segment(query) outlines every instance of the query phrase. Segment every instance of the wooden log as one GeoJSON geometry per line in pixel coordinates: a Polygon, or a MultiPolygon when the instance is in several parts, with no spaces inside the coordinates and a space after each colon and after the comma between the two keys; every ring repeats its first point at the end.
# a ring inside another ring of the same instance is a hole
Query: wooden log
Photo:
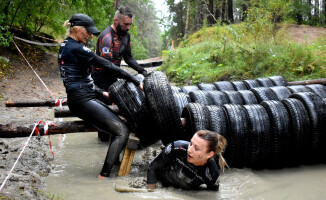
{"type": "MultiPolygon", "coordinates": [[[[58,107],[54,108],[54,117],[57,118],[71,117],[75,117],[76,116],[72,113],[71,112],[68,107],[58,107]]],[[[119,109],[117,105],[110,105],[108,106],[114,113],[119,114],[119,109]]]]}
{"type": "MultiPolygon", "coordinates": [[[[48,106],[50,107],[59,106],[59,100],[41,100],[39,101],[7,101],[6,103],[6,107],[39,107],[48,106]]],[[[62,105],[67,105],[67,101],[66,100],[62,100],[62,105]]]]}
{"type": "MultiPolygon", "coordinates": [[[[50,135],[66,133],[87,132],[97,132],[97,129],[95,128],[90,124],[83,121],[64,121],[62,122],[51,122],[54,124],[48,126],[48,134],[50,135]]],[[[28,137],[31,133],[35,125],[35,124],[18,125],[16,124],[0,124],[0,138],[9,138],[24,137],[28,137]]],[[[43,122],[36,126],[39,131],[39,135],[44,135],[44,122],[43,122]]],[[[32,136],[36,136],[35,132],[32,136]]]]}
{"type": "Polygon", "coordinates": [[[298,81],[288,82],[289,85],[302,85],[315,84],[319,84],[326,85],[326,78],[322,78],[320,79],[306,80],[302,81],[298,81]]]}
{"type": "MultiPolygon", "coordinates": [[[[50,135],[66,133],[87,132],[97,132],[98,130],[88,123],[83,121],[64,121],[60,122],[56,121],[57,122],[51,122],[54,124],[48,126],[48,134],[50,135]]],[[[15,124],[0,124],[0,138],[9,138],[24,137],[28,137],[31,133],[33,129],[35,124],[25,124],[21,125],[15,124]]],[[[40,135],[44,135],[44,122],[41,122],[37,127],[40,133],[40,135]]],[[[181,119],[183,126],[186,126],[186,120],[185,118],[181,118],[181,119]]],[[[136,145],[138,145],[138,143],[136,144],[129,144],[129,148],[134,149],[136,145]]],[[[121,120],[126,124],[126,120],[121,116],[119,116],[121,120]]]]}
{"type": "Polygon", "coordinates": [[[136,150],[137,150],[139,142],[139,138],[134,135],[136,134],[132,133],[129,136],[122,160],[119,171],[118,176],[126,176],[129,174],[132,162],[134,157],[135,151],[136,150]]]}

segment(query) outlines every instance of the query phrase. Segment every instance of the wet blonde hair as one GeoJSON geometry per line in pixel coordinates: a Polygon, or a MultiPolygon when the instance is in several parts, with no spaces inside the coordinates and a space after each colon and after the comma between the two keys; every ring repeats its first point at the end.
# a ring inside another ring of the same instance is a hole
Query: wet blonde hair
{"type": "Polygon", "coordinates": [[[209,152],[213,151],[219,158],[219,164],[220,168],[224,171],[226,165],[229,168],[222,154],[223,154],[225,149],[227,145],[227,141],[224,136],[221,135],[215,132],[207,130],[201,130],[195,133],[197,134],[197,135],[208,142],[208,152],[209,152]]]}
{"type": "Polygon", "coordinates": [[[73,33],[75,33],[79,31],[81,29],[86,29],[85,27],[81,26],[75,26],[71,27],[71,22],[70,24],[69,20],[68,20],[64,22],[63,27],[68,27],[68,29],[66,31],[65,36],[68,37],[73,33]]]}

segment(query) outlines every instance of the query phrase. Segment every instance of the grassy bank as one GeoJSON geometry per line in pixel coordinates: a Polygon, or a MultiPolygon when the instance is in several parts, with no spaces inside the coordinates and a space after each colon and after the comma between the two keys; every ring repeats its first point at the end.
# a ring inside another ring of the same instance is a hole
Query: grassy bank
{"type": "Polygon", "coordinates": [[[326,38],[321,38],[309,43],[300,43],[292,41],[286,31],[286,25],[281,25],[282,28],[273,26],[255,26],[243,23],[241,24],[226,26],[217,26],[208,28],[204,28],[183,41],[176,50],[163,52],[164,64],[158,69],[166,72],[171,81],[181,85],[188,84],[196,84],[202,82],[212,82],[222,80],[239,80],[250,79],[275,75],[282,75],[289,81],[310,79],[326,77],[326,38]]]}

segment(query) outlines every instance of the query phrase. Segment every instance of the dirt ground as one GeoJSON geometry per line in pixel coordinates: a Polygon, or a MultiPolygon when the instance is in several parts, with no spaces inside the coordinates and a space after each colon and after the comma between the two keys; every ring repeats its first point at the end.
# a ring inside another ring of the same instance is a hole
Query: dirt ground
{"type": "Polygon", "coordinates": [[[316,27],[306,26],[300,25],[302,26],[296,25],[292,25],[287,28],[286,32],[291,40],[293,40],[297,42],[304,43],[306,42],[309,43],[318,38],[326,36],[326,29],[322,27],[316,27]]]}
{"type": "MultiPolygon", "coordinates": [[[[5,106],[5,101],[43,100],[64,99],[66,96],[65,90],[59,76],[59,72],[57,64],[57,57],[56,53],[46,53],[37,50],[36,46],[28,45],[16,41],[28,60],[52,93],[53,95],[50,94],[23,59],[22,57],[14,47],[10,50],[0,49],[0,55],[9,59],[12,67],[12,73],[5,76],[0,82],[0,124],[14,123],[19,124],[30,124],[35,123],[40,120],[46,121],[53,120],[51,114],[52,108],[43,107],[25,108],[9,108],[5,106]]],[[[49,195],[43,192],[46,187],[46,176],[50,173],[52,168],[51,164],[52,158],[49,147],[47,137],[38,138],[34,136],[27,146],[21,158],[9,179],[0,193],[0,199],[50,199],[49,195]]],[[[13,165],[25,143],[27,138],[16,138],[10,139],[0,138],[0,183],[2,183],[13,165]]],[[[311,41],[319,37],[325,36],[326,32],[325,28],[302,26],[290,26],[287,32],[293,40],[300,42],[311,41]]]]}

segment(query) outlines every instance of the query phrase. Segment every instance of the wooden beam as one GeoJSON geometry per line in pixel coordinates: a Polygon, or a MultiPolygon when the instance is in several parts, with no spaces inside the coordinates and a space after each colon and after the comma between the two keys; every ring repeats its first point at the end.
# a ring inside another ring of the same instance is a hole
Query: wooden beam
{"type": "MultiPolygon", "coordinates": [[[[54,108],[54,117],[57,118],[71,117],[75,117],[76,116],[72,113],[71,112],[68,107],[58,107],[54,108]]],[[[116,114],[119,114],[119,109],[117,105],[110,105],[108,106],[110,110],[116,114]]]]}
{"type": "MultiPolygon", "coordinates": [[[[53,124],[48,126],[48,134],[50,135],[66,133],[87,132],[97,132],[97,129],[95,128],[90,124],[83,121],[64,121],[62,122],[52,122],[53,124]]],[[[28,137],[31,133],[35,125],[36,124],[27,124],[23,125],[15,124],[0,124],[0,138],[7,138],[24,137],[28,137]]],[[[39,135],[44,135],[44,122],[43,122],[37,125],[38,132],[39,130],[39,135]]],[[[34,132],[33,136],[37,135],[34,132]]]]}

